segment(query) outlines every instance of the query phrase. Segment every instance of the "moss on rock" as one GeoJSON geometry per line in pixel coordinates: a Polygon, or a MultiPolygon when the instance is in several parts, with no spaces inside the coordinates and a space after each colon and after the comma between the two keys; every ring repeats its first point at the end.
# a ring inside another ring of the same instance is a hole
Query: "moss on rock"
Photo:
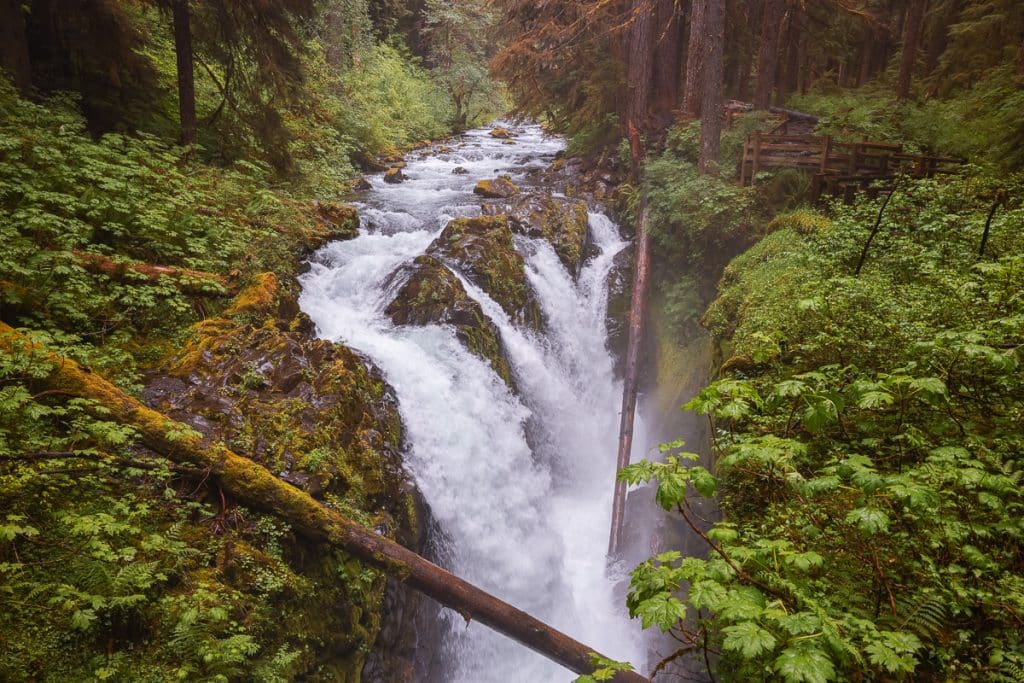
{"type": "Polygon", "coordinates": [[[589,219],[586,204],[582,200],[539,193],[517,196],[510,205],[509,214],[512,227],[517,231],[536,237],[542,237],[551,243],[556,253],[570,273],[577,276],[582,265],[589,236],[589,219]]]}
{"type": "Polygon", "coordinates": [[[513,183],[510,178],[504,176],[494,179],[484,179],[479,181],[474,188],[473,193],[488,198],[508,198],[513,196],[519,194],[520,190],[518,186],[513,183]]]}
{"type": "Polygon", "coordinates": [[[443,324],[455,327],[456,335],[470,351],[486,360],[509,386],[513,388],[513,378],[497,329],[475,300],[469,297],[458,278],[443,264],[431,255],[418,256],[411,264],[403,265],[389,277],[389,282],[404,281],[394,298],[384,311],[396,325],[412,325],[443,324]]]}
{"type": "Polygon", "coordinates": [[[306,238],[306,247],[310,250],[314,250],[331,241],[352,239],[358,235],[360,222],[358,212],[353,206],[332,202],[314,202],[313,208],[316,221],[306,238]]]}
{"type": "Polygon", "coordinates": [[[428,254],[444,260],[481,288],[502,307],[515,323],[537,329],[541,327],[542,319],[538,303],[526,277],[524,261],[514,247],[513,236],[507,215],[453,219],[428,249],[428,254]]]}
{"type": "MultiPolygon", "coordinates": [[[[325,503],[415,549],[423,543],[422,514],[417,507],[418,494],[401,463],[402,426],[395,397],[378,371],[352,349],[312,337],[313,325],[295,304],[292,282],[282,282],[270,272],[256,276],[221,317],[210,318],[194,327],[192,337],[148,384],[143,397],[162,414],[190,425],[207,439],[224,443],[325,503]]],[[[210,590],[231,591],[245,613],[247,628],[269,654],[276,650],[291,653],[290,675],[307,680],[358,681],[382,623],[385,576],[348,556],[296,536],[271,516],[246,512],[260,524],[278,530],[270,540],[245,533],[227,535],[217,568],[202,565],[184,579],[187,585],[210,585],[210,590]]]]}

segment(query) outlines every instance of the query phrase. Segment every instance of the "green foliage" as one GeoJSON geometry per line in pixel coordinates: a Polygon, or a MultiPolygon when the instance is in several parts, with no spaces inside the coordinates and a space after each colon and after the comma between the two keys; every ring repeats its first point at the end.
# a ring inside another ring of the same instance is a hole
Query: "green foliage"
{"type": "Polygon", "coordinates": [[[130,376],[133,362],[125,347],[157,331],[181,328],[196,316],[192,305],[173,281],[137,281],[130,276],[116,278],[86,269],[79,252],[105,255],[120,263],[142,262],[224,273],[261,245],[272,240],[286,251],[289,245],[271,225],[298,220],[286,197],[263,190],[267,169],[255,164],[238,164],[234,170],[214,170],[184,160],[182,150],[145,135],[110,134],[92,140],[70,101],[60,98],[38,105],[17,97],[6,83],[0,83],[0,235],[5,247],[0,257],[0,296],[5,320],[50,330],[54,342],[85,362],[130,376]],[[246,230],[237,229],[240,221],[249,223],[246,230]]]}
{"type": "Polygon", "coordinates": [[[1002,66],[989,73],[970,88],[920,102],[897,102],[887,87],[880,85],[837,92],[813,93],[792,98],[787,106],[823,115],[816,132],[847,141],[871,140],[903,144],[906,152],[956,155],[978,163],[986,163],[1008,169],[1019,169],[1024,163],[1024,155],[1021,151],[1024,140],[1024,127],[1018,114],[1024,104],[1024,92],[1012,67],[1002,66]]]}
{"type": "MultiPolygon", "coordinates": [[[[352,559],[339,554],[301,549],[287,528],[271,516],[222,501],[208,473],[172,466],[137,443],[133,430],[107,419],[99,406],[36,386],[53,369],[46,353],[22,347],[0,357],[0,679],[13,681],[122,680],[126,681],[233,680],[283,681],[317,672],[351,681],[376,633],[384,579],[339,571],[352,559]]],[[[42,346],[81,361],[130,390],[136,390],[143,370],[159,362],[196,320],[223,305],[218,299],[186,296],[175,281],[107,275],[87,269],[79,253],[102,254],[117,263],[145,262],[241,276],[272,269],[285,278],[297,268],[296,254],[312,224],[309,204],[266,186],[272,175],[263,164],[239,161],[230,168],[213,168],[146,134],[89,136],[71,98],[61,97],[34,103],[18,98],[4,82],[0,86],[0,302],[0,317],[42,346]]],[[[241,377],[243,388],[258,389],[266,380],[254,372],[241,377]]],[[[185,437],[191,430],[173,429],[166,434],[169,441],[185,437]]]]}
{"type": "Polygon", "coordinates": [[[574,683],[596,683],[600,681],[610,681],[615,677],[616,672],[633,671],[633,667],[629,663],[619,662],[605,658],[595,653],[591,653],[591,659],[594,670],[591,674],[583,675],[575,679],[574,683]]]}
{"type": "Polygon", "coordinates": [[[669,552],[640,564],[633,572],[628,607],[645,625],[670,630],[687,645],[719,651],[718,680],[834,681],[855,678],[886,680],[1012,680],[1021,663],[1020,615],[1024,612],[1024,585],[1018,567],[1024,536],[1020,453],[1024,452],[1024,297],[1024,207],[1015,199],[993,220],[993,246],[980,261],[976,252],[989,205],[1000,189],[1017,198],[1024,179],[975,176],[917,183],[893,197],[860,278],[850,276],[878,207],[869,202],[855,207],[834,206],[828,220],[803,210],[777,218],[769,235],[730,266],[706,321],[742,363],[728,362],[739,374],[712,383],[686,406],[711,418],[717,459],[714,474],[692,463],[697,456],[675,453],[681,444],[667,444],[665,462],[639,462],[619,473],[629,483],[656,481],[656,500],[701,529],[688,497],[718,495],[725,519],[704,532],[711,551],[707,560],[669,552]]]}
{"type": "Polygon", "coordinates": [[[478,1],[426,0],[423,12],[425,27],[424,31],[434,75],[440,87],[448,94],[452,114],[448,122],[455,130],[462,130],[482,123],[507,110],[508,105],[498,84],[491,78],[488,63],[495,51],[494,37],[499,19],[497,11],[493,5],[478,1]]]}

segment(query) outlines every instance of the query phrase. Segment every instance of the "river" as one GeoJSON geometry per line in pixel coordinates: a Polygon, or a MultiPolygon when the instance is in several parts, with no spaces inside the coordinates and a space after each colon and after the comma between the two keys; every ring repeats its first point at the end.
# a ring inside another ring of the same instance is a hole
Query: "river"
{"type": "MultiPolygon", "coordinates": [[[[562,139],[545,135],[537,125],[507,126],[515,132],[514,144],[506,144],[479,129],[408,160],[405,183],[388,184],[378,175],[357,203],[363,222],[358,238],[327,245],[316,254],[302,280],[301,308],[316,322],[319,336],[345,343],[377,363],[397,394],[407,437],[406,462],[442,531],[440,563],[464,578],[610,656],[643,665],[643,645],[638,622],[628,620],[623,604],[621,568],[605,566],[621,391],[606,344],[606,284],[614,255],[626,246],[615,224],[602,213],[590,212],[589,223],[594,252],[574,279],[546,241],[518,235],[515,241],[545,318],[543,334],[520,328],[484,292],[462,277],[464,286],[498,327],[518,388],[514,394],[485,361],[469,352],[445,326],[395,326],[383,312],[397,284],[385,285],[394,269],[423,253],[452,217],[480,215],[482,200],[471,192],[477,180],[507,174],[527,189],[534,171],[547,166],[563,146],[562,139]]],[[[429,679],[457,683],[538,683],[573,680],[574,674],[477,623],[466,624],[458,614],[442,609],[442,671],[433,671],[429,679]]]]}

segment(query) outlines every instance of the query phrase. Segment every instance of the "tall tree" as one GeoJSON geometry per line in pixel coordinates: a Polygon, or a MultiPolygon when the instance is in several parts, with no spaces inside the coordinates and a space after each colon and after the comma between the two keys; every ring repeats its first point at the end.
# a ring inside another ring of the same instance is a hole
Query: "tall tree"
{"type": "Polygon", "coordinates": [[[765,110],[770,106],[772,94],[775,86],[775,79],[778,62],[779,47],[781,40],[781,31],[784,12],[784,0],[765,0],[759,45],[757,75],[757,83],[754,100],[755,109],[765,110]]]}
{"type": "Polygon", "coordinates": [[[435,76],[448,93],[454,109],[452,124],[456,129],[465,129],[482,110],[497,107],[498,88],[491,79],[486,64],[494,52],[494,27],[497,22],[497,14],[489,4],[475,0],[426,0],[423,12],[423,35],[435,76]]]}
{"type": "Polygon", "coordinates": [[[701,91],[701,148],[699,160],[699,173],[717,175],[722,124],[722,91],[724,64],[725,0],[706,0],[707,35],[703,45],[701,91]]]}
{"type": "Polygon", "coordinates": [[[641,130],[650,129],[650,114],[651,83],[654,63],[655,37],[655,17],[647,0],[633,0],[631,22],[628,41],[627,83],[629,90],[626,113],[627,119],[641,130]]]}
{"type": "Polygon", "coordinates": [[[690,29],[688,42],[683,99],[681,107],[684,114],[693,118],[699,117],[701,113],[701,87],[704,56],[707,50],[708,32],[708,13],[710,0],[693,0],[691,7],[690,29]]]}
{"type": "Polygon", "coordinates": [[[651,103],[651,113],[659,123],[664,124],[671,120],[671,112],[679,104],[680,72],[682,53],[682,42],[685,11],[685,4],[677,0],[657,0],[655,27],[655,51],[653,57],[653,65],[651,103]]]}
{"type": "Polygon", "coordinates": [[[903,36],[903,42],[900,65],[896,87],[896,95],[898,100],[905,100],[909,95],[912,76],[916,60],[916,55],[919,43],[927,0],[911,0],[905,21],[903,36]]]}
{"type": "Polygon", "coordinates": [[[190,12],[187,0],[172,0],[172,17],[176,60],[180,131],[180,142],[185,145],[193,145],[196,141],[196,110],[194,76],[194,63],[190,12]]]}
{"type": "Polygon", "coordinates": [[[31,70],[28,43],[26,33],[26,25],[23,4],[20,0],[0,0],[0,69],[6,70],[16,87],[23,92],[27,91],[31,86],[31,70]]]}

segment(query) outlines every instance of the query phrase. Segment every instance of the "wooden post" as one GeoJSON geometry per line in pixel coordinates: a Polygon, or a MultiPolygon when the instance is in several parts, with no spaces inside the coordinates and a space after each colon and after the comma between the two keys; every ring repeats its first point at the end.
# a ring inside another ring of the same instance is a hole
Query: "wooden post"
{"type": "Polygon", "coordinates": [[[822,141],[822,154],[819,171],[823,176],[827,173],[829,154],[830,156],[831,144],[832,141],[831,136],[825,136],[822,141]]]}
{"type": "MultiPolygon", "coordinates": [[[[30,351],[40,354],[53,364],[49,375],[38,380],[40,385],[57,393],[91,399],[107,418],[135,427],[143,445],[173,461],[203,468],[228,493],[245,504],[278,515],[305,537],[335,546],[380,569],[462,615],[466,620],[475,619],[578,674],[590,674],[594,669],[589,656],[594,650],[432,563],[408,549],[314,500],[305,492],[281,480],[264,467],[220,445],[206,443],[200,436],[187,436],[192,430],[153,410],[74,361],[51,353],[0,321],[0,352],[11,353],[30,351]]],[[[619,672],[613,680],[623,683],[643,683],[648,680],[634,672],[619,672]]]]}
{"type": "Polygon", "coordinates": [[[753,150],[752,165],[750,179],[750,186],[754,185],[756,175],[760,169],[761,139],[761,134],[758,132],[753,134],[753,142],[754,146],[753,150]]]}

